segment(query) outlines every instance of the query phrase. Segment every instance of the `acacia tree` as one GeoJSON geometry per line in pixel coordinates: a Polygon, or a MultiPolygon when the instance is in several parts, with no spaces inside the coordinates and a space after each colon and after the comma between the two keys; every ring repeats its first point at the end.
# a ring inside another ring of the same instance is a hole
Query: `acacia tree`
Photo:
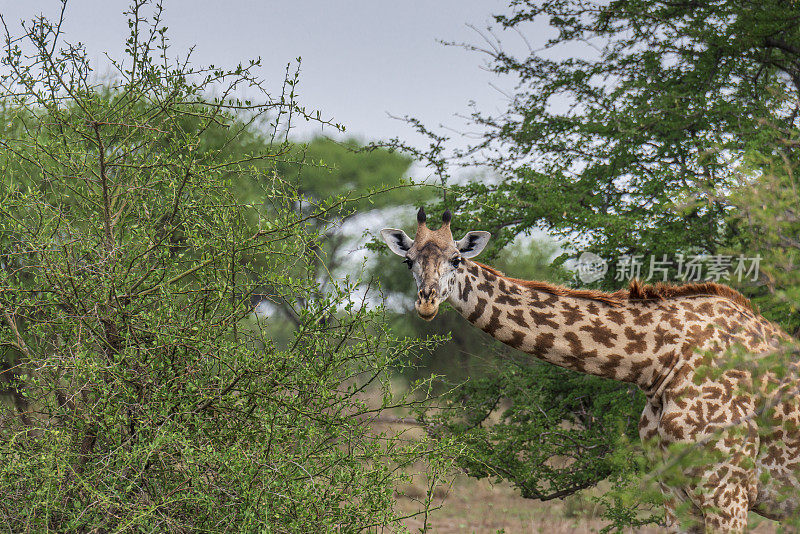
{"type": "Polygon", "coordinates": [[[321,248],[321,233],[307,222],[343,212],[361,197],[353,194],[310,199],[276,171],[279,161],[297,161],[285,134],[289,115],[314,118],[294,101],[295,77],[287,78],[280,98],[261,92],[262,102],[234,99],[239,88],[261,89],[254,61],[233,69],[199,68],[169,59],[160,5],[138,0],[130,6],[126,58],[112,63],[117,75],[112,85],[95,84],[84,49],[60,43],[59,23],[37,18],[18,39],[7,34],[3,59],[3,134],[0,143],[0,348],[2,382],[9,401],[0,404],[0,523],[9,531],[123,531],[172,532],[362,530],[396,523],[392,494],[401,469],[416,461],[440,458],[442,443],[433,457],[425,441],[406,443],[369,430],[369,421],[387,407],[405,403],[380,386],[387,371],[425,344],[389,335],[381,308],[368,308],[353,300],[354,284],[333,280],[321,295],[308,251],[321,248]],[[297,305],[297,328],[285,346],[265,334],[264,324],[272,319],[252,315],[251,295],[269,286],[267,297],[297,305]],[[247,177],[254,197],[244,203],[232,186],[234,176],[247,177]],[[363,400],[366,388],[379,386],[378,405],[363,400]]]}
{"type": "Polygon", "coordinates": [[[797,103],[800,90],[800,7],[788,0],[773,0],[765,3],[669,1],[658,0],[601,2],[565,0],[534,2],[519,0],[510,3],[510,13],[494,17],[502,29],[525,32],[533,22],[548,22],[556,34],[527,55],[515,56],[493,40],[488,47],[469,47],[487,53],[492,71],[516,79],[518,89],[507,112],[500,116],[472,115],[486,133],[480,143],[461,156],[479,155],[504,178],[493,185],[475,183],[456,188],[452,197],[470,216],[460,220],[479,220],[503,242],[538,225],[563,236],[610,258],[624,253],[669,254],[692,247],[701,252],[714,252],[727,243],[732,230],[723,223],[727,205],[719,199],[736,182],[734,168],[749,145],[761,146],[765,120],[780,129],[800,126],[797,103]]]}

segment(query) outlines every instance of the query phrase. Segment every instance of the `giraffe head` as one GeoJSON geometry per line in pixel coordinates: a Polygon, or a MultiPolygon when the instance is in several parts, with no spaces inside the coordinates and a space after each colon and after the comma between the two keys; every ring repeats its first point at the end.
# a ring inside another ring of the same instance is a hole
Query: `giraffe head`
{"type": "Polygon", "coordinates": [[[426,320],[432,320],[438,312],[439,305],[450,296],[455,280],[455,273],[463,265],[463,259],[476,256],[483,250],[488,242],[490,234],[484,231],[470,231],[460,241],[454,241],[450,228],[451,215],[449,211],[445,211],[442,218],[443,224],[438,230],[432,230],[427,227],[425,210],[421,208],[417,215],[418,226],[414,241],[401,230],[391,228],[383,229],[380,233],[392,252],[404,258],[416,281],[418,291],[415,308],[420,317],[426,320]]]}

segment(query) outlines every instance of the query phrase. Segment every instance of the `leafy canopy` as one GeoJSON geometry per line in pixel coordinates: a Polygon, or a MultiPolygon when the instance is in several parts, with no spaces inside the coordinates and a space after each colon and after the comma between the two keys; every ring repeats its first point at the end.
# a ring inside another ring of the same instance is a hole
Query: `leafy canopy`
{"type": "Polygon", "coordinates": [[[459,220],[479,221],[504,242],[539,225],[609,258],[624,253],[670,254],[687,249],[713,253],[728,241],[731,231],[725,223],[726,203],[720,199],[735,181],[734,165],[750,145],[759,145],[764,121],[781,128],[800,126],[796,105],[800,87],[800,8],[796,2],[782,0],[713,2],[647,0],[530,2],[518,0],[510,2],[510,13],[495,17],[502,29],[526,32],[534,24],[548,23],[554,30],[554,36],[532,43],[530,54],[514,55],[498,43],[484,49],[494,72],[517,80],[517,90],[507,112],[499,116],[473,115],[473,119],[487,130],[472,154],[489,154],[487,163],[504,177],[495,184],[474,183],[454,188],[453,203],[470,216],[459,220]]]}

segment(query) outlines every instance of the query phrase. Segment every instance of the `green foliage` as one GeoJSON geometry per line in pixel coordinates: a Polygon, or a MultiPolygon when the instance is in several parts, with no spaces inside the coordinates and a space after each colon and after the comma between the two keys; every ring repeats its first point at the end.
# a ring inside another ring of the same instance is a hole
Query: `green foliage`
{"type": "MultiPolygon", "coordinates": [[[[277,151],[267,138],[262,135],[251,141],[246,139],[247,143],[226,143],[226,150],[241,153],[254,149],[271,150],[277,156],[268,162],[254,162],[255,169],[245,173],[231,173],[231,188],[240,202],[254,205],[259,204],[267,211],[271,209],[269,202],[264,202],[260,184],[264,174],[276,174],[292,186],[299,197],[295,209],[304,216],[305,231],[318,236],[318,240],[304,251],[307,260],[302,269],[311,269],[304,274],[318,282],[319,289],[304,298],[313,298],[325,292],[328,285],[359,270],[348,253],[357,247],[362,233],[353,230],[351,222],[398,205],[414,204],[430,196],[431,191],[412,188],[402,182],[411,162],[407,157],[383,149],[360,151],[357,140],[351,139],[340,142],[320,137],[314,138],[307,144],[284,142],[277,151]],[[343,196],[347,198],[347,202],[331,205],[320,211],[325,201],[343,196]]],[[[276,289],[266,284],[256,292],[260,295],[271,295],[270,302],[278,309],[289,324],[271,324],[270,330],[272,334],[280,337],[297,326],[298,310],[295,303],[276,294],[276,289]]],[[[299,271],[291,270],[292,275],[301,276],[299,271]]]]}
{"type": "Polygon", "coordinates": [[[800,156],[797,152],[800,138],[800,130],[773,130],[765,128],[763,144],[750,150],[744,163],[739,169],[739,181],[728,201],[737,208],[730,216],[730,222],[739,230],[732,245],[740,249],[753,251],[762,257],[759,285],[746,289],[766,317],[779,323],[788,332],[800,337],[800,238],[800,176],[800,156]]]}
{"type": "Polygon", "coordinates": [[[459,463],[473,476],[507,480],[519,488],[523,497],[545,500],[562,497],[591,486],[614,474],[610,456],[623,435],[634,441],[637,435],[638,419],[629,417],[630,408],[641,411],[644,399],[636,390],[626,385],[608,380],[596,380],[587,386],[582,375],[574,372],[565,372],[540,362],[518,362],[506,360],[506,364],[491,375],[469,381],[448,397],[446,406],[435,420],[468,445],[459,463]],[[619,402],[621,396],[627,399],[630,407],[619,402]],[[554,428],[553,421],[559,421],[558,427],[554,428]]]}
{"type": "MultiPolygon", "coordinates": [[[[368,195],[322,188],[314,198],[280,171],[283,165],[302,165],[297,146],[279,138],[288,112],[314,118],[292,99],[296,77],[286,80],[285,99],[260,103],[229,98],[235,88],[261,86],[254,73],[257,61],[231,69],[195,69],[187,62],[170,66],[159,5],[132,4],[126,59],[115,64],[117,79],[110,87],[92,84],[90,66],[81,47],[59,47],[59,24],[37,19],[22,39],[9,41],[3,61],[8,73],[0,83],[6,95],[0,158],[5,186],[0,195],[0,373],[8,401],[0,405],[0,524],[9,531],[255,532],[358,531],[396,524],[392,492],[404,468],[435,456],[431,480],[447,468],[447,442],[407,441],[372,430],[368,420],[407,401],[391,395],[386,373],[429,344],[391,335],[382,308],[369,309],[353,298],[359,282],[330,281],[321,292],[315,263],[324,238],[312,221],[343,218],[368,195]],[[275,317],[252,314],[255,294],[291,306],[295,327],[282,343],[266,334],[275,317]],[[266,134],[254,125],[273,127],[266,134]],[[206,97],[213,90],[225,98],[206,97]],[[244,179],[250,190],[238,190],[244,179]]],[[[405,167],[407,160],[378,161],[375,168],[390,168],[374,184],[405,167]]],[[[317,142],[325,156],[336,152],[327,142],[317,142]]]]}
{"type": "MultiPolygon", "coordinates": [[[[277,168],[280,175],[295,183],[299,190],[314,199],[320,199],[342,194],[351,191],[366,191],[398,183],[408,170],[412,162],[409,157],[385,150],[362,151],[357,139],[351,139],[340,142],[324,138],[316,138],[303,147],[303,160],[298,162],[287,161],[279,163],[277,168]]],[[[374,197],[369,197],[353,203],[347,207],[361,211],[389,206],[408,204],[413,205],[428,196],[423,190],[399,188],[374,197]]]]}
{"type": "Polygon", "coordinates": [[[487,130],[480,147],[498,150],[487,162],[504,177],[495,183],[471,183],[454,189],[451,199],[468,221],[482,221],[481,229],[492,231],[501,243],[538,225],[569,238],[608,259],[627,253],[674,255],[678,251],[716,252],[730,236],[724,217],[729,207],[720,197],[735,181],[734,165],[746,147],[759,142],[760,121],[766,119],[783,128],[799,125],[793,102],[785,96],[800,94],[795,70],[800,54],[799,8],[797,3],[775,0],[757,4],[746,2],[674,2],[661,0],[601,2],[556,1],[543,3],[514,0],[509,14],[495,17],[502,28],[525,32],[532,21],[548,21],[557,33],[521,58],[497,46],[489,51],[492,68],[498,74],[515,78],[520,83],[508,113],[495,118],[476,114],[473,119],[487,130]]]}

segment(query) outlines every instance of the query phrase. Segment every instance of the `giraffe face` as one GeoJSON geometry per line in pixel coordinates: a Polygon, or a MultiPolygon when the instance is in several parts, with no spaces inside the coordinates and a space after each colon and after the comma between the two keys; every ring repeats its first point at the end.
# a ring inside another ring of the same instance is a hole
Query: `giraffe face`
{"type": "Polygon", "coordinates": [[[437,313],[440,303],[448,298],[455,279],[454,274],[461,264],[462,256],[453,243],[448,243],[441,246],[432,240],[418,246],[412,246],[405,259],[416,281],[418,290],[415,308],[419,316],[425,320],[432,320],[437,313]]]}
{"type": "Polygon", "coordinates": [[[440,303],[448,299],[455,284],[456,274],[462,266],[463,259],[473,257],[480,253],[486,245],[490,236],[489,232],[477,231],[470,232],[458,242],[454,241],[450,229],[450,216],[448,211],[443,217],[444,223],[438,230],[433,231],[426,227],[424,211],[420,210],[418,217],[418,228],[414,241],[401,230],[388,228],[381,231],[381,235],[391,250],[396,254],[404,258],[404,262],[408,265],[417,284],[417,297],[414,308],[422,319],[430,321],[437,315],[440,303]]]}

